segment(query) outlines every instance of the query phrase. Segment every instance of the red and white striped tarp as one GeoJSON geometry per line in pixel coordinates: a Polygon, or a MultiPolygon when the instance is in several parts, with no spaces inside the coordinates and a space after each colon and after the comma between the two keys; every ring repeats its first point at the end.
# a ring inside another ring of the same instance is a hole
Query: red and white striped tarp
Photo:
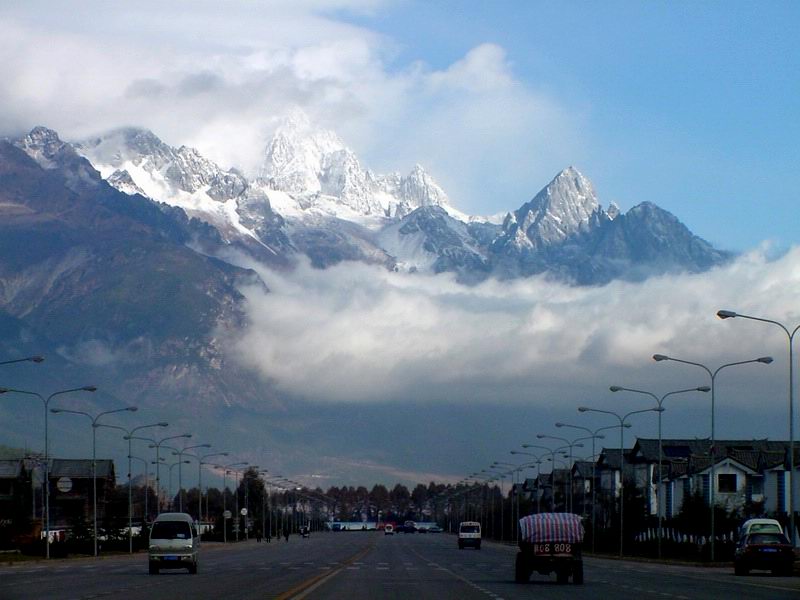
{"type": "Polygon", "coordinates": [[[580,516],[570,513],[543,513],[526,516],[519,520],[522,541],[529,542],[556,542],[579,543],[583,541],[584,531],[580,516]]]}

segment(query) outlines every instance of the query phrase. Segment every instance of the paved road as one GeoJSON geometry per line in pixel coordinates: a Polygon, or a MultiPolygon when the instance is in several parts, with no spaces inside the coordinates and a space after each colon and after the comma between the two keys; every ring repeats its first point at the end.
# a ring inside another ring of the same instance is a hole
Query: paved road
{"type": "Polygon", "coordinates": [[[194,577],[183,571],[165,572],[157,576],[148,576],[146,555],[90,558],[0,566],[0,600],[119,598],[136,600],[221,599],[342,599],[428,599],[503,600],[539,598],[663,600],[702,600],[713,598],[772,600],[800,598],[800,577],[782,578],[766,574],[735,578],[731,569],[714,569],[585,558],[585,585],[557,585],[553,579],[534,574],[527,586],[513,583],[514,548],[485,542],[481,550],[459,550],[453,537],[442,534],[384,536],[376,533],[321,533],[304,540],[294,535],[289,542],[222,544],[206,544],[202,549],[200,572],[194,577]]]}

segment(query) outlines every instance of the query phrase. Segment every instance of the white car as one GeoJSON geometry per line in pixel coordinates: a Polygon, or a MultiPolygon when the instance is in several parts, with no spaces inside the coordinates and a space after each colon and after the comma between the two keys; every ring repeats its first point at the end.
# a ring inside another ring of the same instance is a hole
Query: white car
{"type": "Polygon", "coordinates": [[[460,522],[458,536],[458,546],[460,550],[468,546],[471,546],[479,550],[481,546],[481,526],[479,522],[470,521],[460,522]]]}
{"type": "Polygon", "coordinates": [[[384,528],[384,534],[387,535],[394,535],[394,529],[393,525],[389,524],[386,524],[384,528]]]}

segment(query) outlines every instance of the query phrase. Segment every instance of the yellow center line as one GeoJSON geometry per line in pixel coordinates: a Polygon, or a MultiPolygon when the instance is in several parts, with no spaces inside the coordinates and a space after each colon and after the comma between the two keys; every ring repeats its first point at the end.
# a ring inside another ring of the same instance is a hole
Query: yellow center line
{"type": "Polygon", "coordinates": [[[275,600],[288,600],[293,597],[296,600],[300,600],[305,597],[304,592],[310,592],[311,588],[315,588],[336,575],[348,566],[367,555],[374,547],[375,542],[373,541],[370,545],[344,561],[339,567],[332,571],[322,573],[302,582],[293,588],[277,596],[275,600]]]}

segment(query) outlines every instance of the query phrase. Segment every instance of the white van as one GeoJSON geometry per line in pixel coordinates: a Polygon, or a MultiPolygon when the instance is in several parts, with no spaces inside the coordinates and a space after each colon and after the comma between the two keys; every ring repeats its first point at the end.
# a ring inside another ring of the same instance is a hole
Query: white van
{"type": "Polygon", "coordinates": [[[155,519],[150,533],[149,550],[149,574],[158,574],[160,569],[187,568],[190,574],[196,574],[198,567],[198,556],[200,541],[198,530],[191,516],[185,513],[162,513],[155,519]]]}
{"type": "Polygon", "coordinates": [[[467,546],[472,546],[479,550],[481,546],[481,526],[479,522],[470,521],[460,522],[458,536],[458,546],[460,550],[467,546]]]}

